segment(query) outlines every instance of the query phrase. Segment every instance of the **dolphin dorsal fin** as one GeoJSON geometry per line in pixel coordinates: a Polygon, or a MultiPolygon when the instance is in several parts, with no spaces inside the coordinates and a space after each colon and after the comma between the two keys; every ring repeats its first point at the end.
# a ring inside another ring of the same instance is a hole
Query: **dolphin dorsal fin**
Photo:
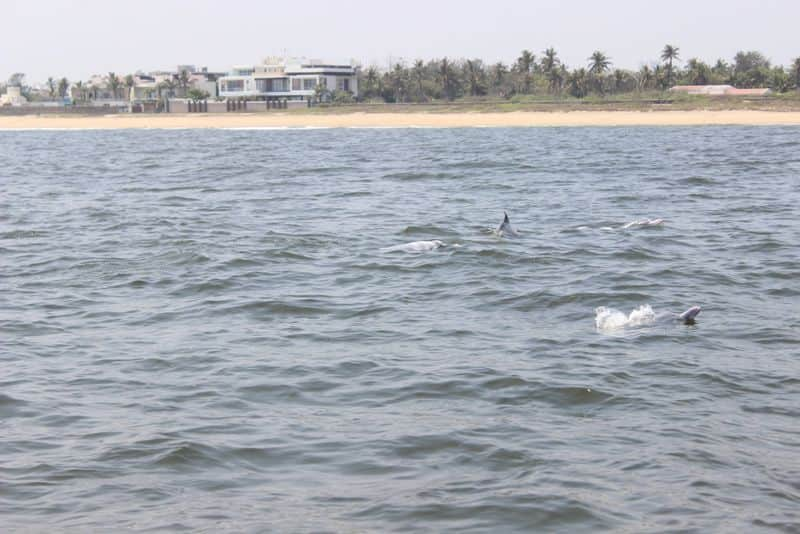
{"type": "Polygon", "coordinates": [[[509,224],[510,222],[508,214],[504,210],[504,218],[503,223],[505,224],[509,224]]]}

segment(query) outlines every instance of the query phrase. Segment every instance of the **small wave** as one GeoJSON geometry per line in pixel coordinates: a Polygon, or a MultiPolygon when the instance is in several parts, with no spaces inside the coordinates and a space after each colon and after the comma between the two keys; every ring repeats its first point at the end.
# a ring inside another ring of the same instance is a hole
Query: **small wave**
{"type": "Polygon", "coordinates": [[[4,394],[0,394],[0,408],[18,406],[25,404],[25,402],[21,400],[4,394]]]}
{"type": "Polygon", "coordinates": [[[613,308],[603,306],[596,308],[596,312],[595,323],[598,330],[605,331],[612,331],[626,328],[651,324],[656,321],[656,315],[650,304],[644,304],[627,314],[613,308]]]}
{"type": "Polygon", "coordinates": [[[406,226],[400,233],[404,235],[411,235],[415,236],[418,235],[422,236],[435,235],[449,235],[453,236],[457,234],[447,228],[441,227],[434,224],[430,224],[426,225],[414,225],[406,226]]]}
{"type": "Polygon", "coordinates": [[[407,181],[417,181],[437,179],[446,179],[453,178],[452,174],[444,172],[416,172],[408,171],[406,172],[400,172],[390,173],[383,176],[384,179],[407,181]]]}
{"type": "Polygon", "coordinates": [[[684,185],[699,185],[697,186],[706,185],[716,185],[717,181],[713,178],[698,176],[694,176],[685,178],[678,180],[678,183],[684,185]]]}
{"type": "Polygon", "coordinates": [[[35,239],[47,237],[48,235],[47,231],[33,230],[11,230],[13,231],[4,232],[0,233],[0,239],[6,239],[10,240],[17,239],[35,239]]]}

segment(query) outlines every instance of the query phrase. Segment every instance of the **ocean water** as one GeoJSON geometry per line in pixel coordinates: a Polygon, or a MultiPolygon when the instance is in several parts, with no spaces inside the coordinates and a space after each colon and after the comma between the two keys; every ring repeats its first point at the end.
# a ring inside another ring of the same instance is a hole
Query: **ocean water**
{"type": "Polygon", "coordinates": [[[0,132],[0,522],[4,532],[103,532],[113,528],[131,531],[260,532],[799,531],[800,514],[800,129],[763,127],[651,128],[0,132]],[[422,253],[385,250],[398,244],[440,239],[446,246],[422,253]],[[520,235],[512,239],[493,234],[506,210],[520,235]],[[694,326],[675,321],[675,315],[695,304],[703,308],[694,326]]]}

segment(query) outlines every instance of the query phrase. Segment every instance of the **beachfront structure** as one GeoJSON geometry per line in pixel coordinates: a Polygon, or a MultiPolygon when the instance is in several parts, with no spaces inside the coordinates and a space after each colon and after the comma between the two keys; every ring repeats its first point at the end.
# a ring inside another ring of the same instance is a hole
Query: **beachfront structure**
{"type": "Polygon", "coordinates": [[[199,70],[190,65],[180,65],[176,71],[155,71],[148,74],[138,73],[134,76],[134,86],[130,88],[129,101],[133,104],[150,103],[158,101],[165,97],[186,97],[191,90],[197,90],[208,94],[211,99],[217,97],[217,78],[225,74],[209,72],[205,67],[199,70]]]}
{"type": "Polygon", "coordinates": [[[229,74],[218,79],[219,97],[231,99],[239,98],[269,100],[308,100],[327,95],[334,91],[346,92],[354,96],[358,95],[357,68],[350,64],[325,62],[320,60],[269,58],[260,65],[250,66],[235,66],[229,74]]]}
{"type": "Polygon", "coordinates": [[[15,86],[8,86],[4,95],[0,95],[0,106],[12,106],[19,107],[27,104],[27,99],[21,94],[21,87],[15,86]]]}
{"type": "Polygon", "coordinates": [[[679,92],[694,95],[725,96],[766,96],[772,93],[770,89],[762,88],[738,89],[730,85],[679,85],[668,89],[672,92],[679,92]]]}

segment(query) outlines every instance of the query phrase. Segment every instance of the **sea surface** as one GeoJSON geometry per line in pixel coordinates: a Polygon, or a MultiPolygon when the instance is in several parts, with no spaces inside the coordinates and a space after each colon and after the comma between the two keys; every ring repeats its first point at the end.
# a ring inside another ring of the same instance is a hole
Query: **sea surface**
{"type": "Polygon", "coordinates": [[[0,132],[0,521],[2,532],[531,532],[744,532],[800,530],[800,127],[659,127],[643,128],[32,131],[0,132]],[[446,246],[420,254],[385,249],[420,240],[441,240],[446,246]],[[514,239],[494,234],[505,210],[520,235],[514,239]],[[703,307],[693,326],[674,319],[693,304],[703,307]]]}

